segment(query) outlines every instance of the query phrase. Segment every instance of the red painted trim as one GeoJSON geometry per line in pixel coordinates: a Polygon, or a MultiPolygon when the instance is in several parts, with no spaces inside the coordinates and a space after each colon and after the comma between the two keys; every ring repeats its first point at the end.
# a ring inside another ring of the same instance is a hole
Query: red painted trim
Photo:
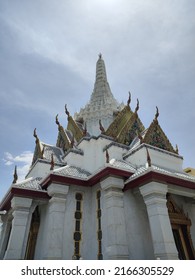
{"type": "MultiPolygon", "coordinates": [[[[42,188],[46,190],[48,186],[52,183],[68,185],[76,185],[86,187],[90,187],[94,185],[104,178],[110,175],[123,177],[125,179],[129,178],[133,173],[127,171],[116,169],[112,167],[106,167],[106,168],[102,170],[87,180],[74,178],[70,177],[67,177],[55,174],[49,174],[41,184],[42,188]]],[[[11,199],[12,199],[14,195],[19,196],[37,198],[49,199],[49,198],[48,194],[43,192],[34,190],[21,188],[17,188],[13,186],[6,196],[3,200],[0,206],[0,210],[9,210],[11,206],[11,199]]]]}
{"type": "Polygon", "coordinates": [[[0,211],[5,210],[9,210],[11,207],[11,201],[14,196],[18,196],[32,198],[44,199],[48,199],[50,198],[49,195],[45,192],[33,190],[29,189],[17,188],[13,186],[3,200],[0,206],[0,211]]]}
{"type": "Polygon", "coordinates": [[[67,185],[77,185],[86,187],[90,187],[96,184],[101,180],[106,177],[111,175],[116,176],[122,177],[125,179],[129,178],[133,173],[127,171],[116,169],[112,167],[106,167],[106,168],[100,171],[96,174],[87,180],[74,178],[70,177],[63,176],[55,174],[49,174],[46,178],[41,184],[42,188],[45,189],[52,183],[62,184],[67,185]]]}
{"type": "Polygon", "coordinates": [[[139,187],[143,185],[153,181],[157,182],[161,182],[161,183],[177,185],[183,187],[191,189],[195,189],[195,182],[191,182],[184,179],[173,177],[166,174],[162,174],[152,171],[149,172],[140,176],[134,180],[127,183],[124,188],[123,191],[127,191],[129,189],[136,188],[134,187],[139,187]]]}

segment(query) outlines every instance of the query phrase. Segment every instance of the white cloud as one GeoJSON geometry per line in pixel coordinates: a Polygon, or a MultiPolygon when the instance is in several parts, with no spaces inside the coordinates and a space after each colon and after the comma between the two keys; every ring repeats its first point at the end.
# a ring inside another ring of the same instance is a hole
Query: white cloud
{"type": "Polygon", "coordinates": [[[14,156],[9,152],[5,152],[4,155],[5,155],[3,160],[5,164],[5,165],[9,166],[12,165],[16,165],[17,167],[17,172],[19,181],[20,180],[24,179],[28,171],[32,161],[33,153],[30,151],[25,151],[20,154],[15,156],[14,156]]]}

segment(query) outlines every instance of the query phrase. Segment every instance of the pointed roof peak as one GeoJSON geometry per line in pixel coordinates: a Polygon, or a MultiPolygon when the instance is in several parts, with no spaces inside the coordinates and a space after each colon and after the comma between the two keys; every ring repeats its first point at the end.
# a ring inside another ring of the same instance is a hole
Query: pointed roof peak
{"type": "Polygon", "coordinates": [[[99,55],[99,59],[102,59],[102,53],[99,53],[98,57],[99,55]]]}

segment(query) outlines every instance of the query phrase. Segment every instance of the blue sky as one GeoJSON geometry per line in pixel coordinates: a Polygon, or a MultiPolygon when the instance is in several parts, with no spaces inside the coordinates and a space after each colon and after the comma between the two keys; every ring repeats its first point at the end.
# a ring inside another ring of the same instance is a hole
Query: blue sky
{"type": "Polygon", "coordinates": [[[0,129],[1,133],[0,164],[0,200],[12,184],[14,167],[17,164],[20,180],[24,177],[31,162],[35,144],[33,136],[33,131],[36,126],[39,138],[46,143],[55,144],[57,139],[57,127],[55,123],[55,116],[59,113],[59,122],[66,127],[66,117],[64,113],[64,104],[68,104],[68,109],[72,115],[87,103],[93,90],[95,75],[95,66],[99,53],[102,52],[106,67],[108,80],[113,94],[119,102],[126,102],[130,90],[132,94],[132,107],[136,107],[136,98],[140,101],[139,115],[146,128],[154,117],[156,104],[160,111],[159,121],[161,126],[173,145],[178,144],[180,154],[184,157],[184,167],[195,167],[195,112],[194,108],[195,100],[195,57],[194,53],[195,39],[195,0],[94,0],[37,0],[33,1],[19,0],[0,0],[0,129]]]}

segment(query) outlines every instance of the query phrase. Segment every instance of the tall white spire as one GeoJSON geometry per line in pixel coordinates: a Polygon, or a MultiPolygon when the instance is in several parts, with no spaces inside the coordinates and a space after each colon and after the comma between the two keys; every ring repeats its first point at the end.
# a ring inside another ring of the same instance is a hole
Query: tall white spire
{"type": "Polygon", "coordinates": [[[96,64],[96,75],[94,87],[89,103],[85,107],[81,109],[79,113],[75,114],[75,118],[83,118],[84,122],[85,122],[87,127],[87,131],[92,135],[96,136],[100,134],[99,124],[99,120],[100,120],[105,129],[110,125],[114,118],[113,114],[119,109],[120,105],[113,96],[112,92],[111,92],[109,84],[107,80],[107,77],[105,64],[101,54],[99,54],[99,58],[96,64]]]}

